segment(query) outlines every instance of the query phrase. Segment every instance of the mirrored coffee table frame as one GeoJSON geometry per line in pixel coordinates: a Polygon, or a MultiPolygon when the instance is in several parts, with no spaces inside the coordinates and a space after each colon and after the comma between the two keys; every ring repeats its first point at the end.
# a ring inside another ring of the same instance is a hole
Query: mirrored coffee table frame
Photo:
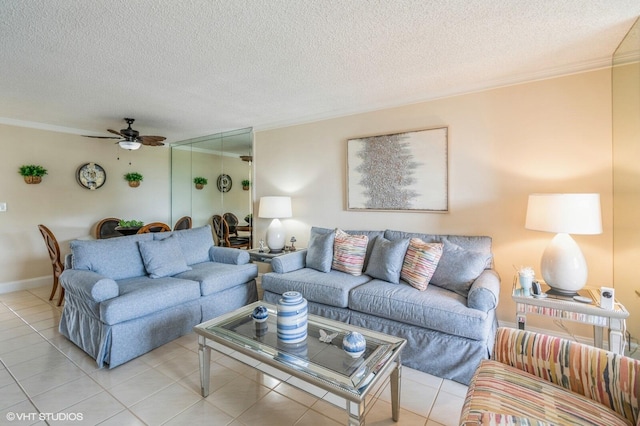
{"type": "MultiPolygon", "coordinates": [[[[277,338],[277,306],[259,301],[196,326],[193,331],[198,334],[201,392],[203,397],[208,396],[210,379],[210,352],[216,343],[233,350],[226,354],[234,358],[234,353],[244,354],[251,359],[267,365],[345,399],[349,425],[363,425],[366,412],[365,400],[371,390],[381,388],[381,384],[389,377],[390,384],[393,420],[398,421],[400,404],[401,352],[407,340],[313,315],[308,315],[308,336],[304,342],[285,346],[277,338]],[[361,357],[353,359],[342,350],[342,339],[348,331],[358,331],[367,339],[367,348],[361,357]],[[255,323],[251,317],[252,310],[261,304],[268,308],[269,316],[265,323],[255,323]],[[322,342],[320,337],[336,334],[330,342],[322,342]]],[[[238,355],[237,360],[243,361],[242,357],[238,355]]]]}

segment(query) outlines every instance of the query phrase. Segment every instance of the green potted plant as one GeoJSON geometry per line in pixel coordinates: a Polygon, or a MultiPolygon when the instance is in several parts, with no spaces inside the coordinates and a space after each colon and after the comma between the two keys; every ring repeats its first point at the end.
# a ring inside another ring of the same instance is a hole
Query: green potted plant
{"type": "Polygon", "coordinates": [[[250,181],[245,179],[246,180],[242,180],[241,185],[242,183],[243,190],[249,190],[250,186],[250,181]]]}
{"type": "Polygon", "coordinates": [[[143,179],[143,176],[139,173],[135,172],[131,172],[124,175],[124,179],[128,181],[130,187],[138,187],[143,179]]]}
{"type": "Polygon", "coordinates": [[[41,181],[43,176],[47,174],[47,170],[39,165],[22,165],[19,170],[20,175],[24,177],[25,182],[28,184],[39,184],[41,181]]]}
{"type": "Polygon", "coordinates": [[[144,224],[142,221],[132,220],[120,220],[118,226],[114,229],[124,235],[132,235],[136,233],[144,224]]]}
{"type": "Polygon", "coordinates": [[[208,182],[208,180],[206,178],[202,177],[195,177],[194,180],[193,179],[196,189],[201,190],[208,182]]]}

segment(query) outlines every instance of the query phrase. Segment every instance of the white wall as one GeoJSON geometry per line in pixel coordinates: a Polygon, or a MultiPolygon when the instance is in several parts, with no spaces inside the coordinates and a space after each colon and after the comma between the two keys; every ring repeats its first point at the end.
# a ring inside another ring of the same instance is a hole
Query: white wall
{"type": "MultiPolygon", "coordinates": [[[[595,236],[576,236],[589,264],[590,284],[598,286],[612,284],[612,163],[610,70],[607,69],[400,107],[278,129],[259,131],[255,133],[256,200],[265,195],[291,195],[293,199],[293,218],[283,221],[289,235],[295,235],[299,246],[305,246],[311,225],[349,229],[387,229],[446,234],[488,235],[492,237],[496,268],[502,278],[502,291],[498,314],[501,321],[515,322],[515,305],[510,297],[514,265],[531,265],[539,272],[539,261],[544,248],[553,235],[523,229],[528,195],[534,192],[597,192],[601,194],[604,234],[595,236]],[[346,141],[351,138],[430,128],[437,126],[449,126],[449,213],[352,212],[345,209],[346,179],[346,141]]],[[[269,220],[257,219],[255,241],[262,237],[269,220]]],[[[584,335],[592,332],[586,327],[577,331],[584,335]]],[[[555,327],[547,322],[542,326],[555,327]]]]}
{"type": "Polygon", "coordinates": [[[0,125],[0,202],[7,202],[8,211],[0,214],[0,293],[14,290],[25,285],[51,282],[51,266],[44,242],[37,228],[42,223],[51,229],[59,241],[63,252],[68,252],[68,241],[77,238],[86,238],[93,233],[93,228],[100,219],[111,216],[148,222],[159,221],[167,223],[170,219],[169,150],[165,147],[143,147],[137,151],[125,151],[117,148],[113,140],[88,139],[80,136],[4,125],[0,125]],[[85,190],[75,181],[76,168],[87,162],[95,162],[106,168],[107,180],[103,187],[94,191],[85,190]],[[26,185],[17,170],[24,164],[39,164],[49,170],[39,185],[26,185]],[[135,170],[145,177],[139,188],[130,188],[122,175],[135,170]]]}

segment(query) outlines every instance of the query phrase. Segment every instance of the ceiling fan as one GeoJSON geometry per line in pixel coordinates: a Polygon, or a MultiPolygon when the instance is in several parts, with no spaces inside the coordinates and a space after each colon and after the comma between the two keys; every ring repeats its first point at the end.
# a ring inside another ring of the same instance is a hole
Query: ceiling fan
{"type": "Polygon", "coordinates": [[[137,150],[141,145],[154,146],[164,146],[163,142],[166,138],[162,136],[155,136],[139,135],[138,131],[134,130],[131,126],[135,119],[131,118],[124,118],[128,125],[127,129],[122,129],[118,131],[111,129],[106,129],[111,133],[118,135],[118,137],[104,136],[87,136],[85,137],[104,139],[118,139],[122,138],[118,143],[120,147],[130,150],[137,150]]]}

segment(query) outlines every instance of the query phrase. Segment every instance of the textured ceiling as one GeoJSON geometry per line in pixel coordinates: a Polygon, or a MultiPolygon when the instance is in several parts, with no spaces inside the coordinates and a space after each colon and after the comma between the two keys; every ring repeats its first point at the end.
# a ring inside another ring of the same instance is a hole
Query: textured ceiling
{"type": "Polygon", "coordinates": [[[0,4],[0,123],[32,126],[79,133],[108,135],[106,128],[124,129],[123,117],[136,117],[134,127],[143,134],[167,135],[167,143],[248,126],[261,129],[388,107],[513,83],[610,65],[611,55],[640,13],[639,0],[248,0],[3,0],[0,4]]]}

